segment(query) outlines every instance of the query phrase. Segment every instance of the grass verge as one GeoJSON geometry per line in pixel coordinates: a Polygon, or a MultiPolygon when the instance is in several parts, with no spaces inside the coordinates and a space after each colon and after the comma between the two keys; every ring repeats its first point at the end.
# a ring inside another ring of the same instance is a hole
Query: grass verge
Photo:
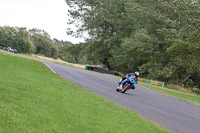
{"type": "Polygon", "coordinates": [[[168,95],[172,96],[177,98],[191,103],[196,105],[200,106],[200,97],[199,95],[191,94],[185,92],[181,92],[176,90],[166,88],[155,86],[149,84],[141,83],[142,82],[138,83],[143,86],[154,90],[168,95]]]}
{"type": "Polygon", "coordinates": [[[152,133],[165,133],[169,131],[142,118],[135,113],[132,112],[127,109],[121,107],[114,103],[92,93],[70,82],[63,79],[59,76],[51,72],[46,66],[39,62],[10,55],[0,53],[0,133],[34,133],[32,132],[40,133],[66,133],[78,133],[82,132],[93,133],[99,132],[106,133],[125,133],[129,132],[152,133]]]}

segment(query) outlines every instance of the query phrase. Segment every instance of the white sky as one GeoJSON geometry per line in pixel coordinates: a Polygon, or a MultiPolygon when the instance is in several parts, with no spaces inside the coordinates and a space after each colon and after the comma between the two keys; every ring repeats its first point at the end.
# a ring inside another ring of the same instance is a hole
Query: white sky
{"type": "Polygon", "coordinates": [[[68,18],[67,13],[68,7],[65,1],[66,0],[0,0],[0,26],[10,26],[15,27],[13,26],[23,27],[27,27],[28,29],[35,28],[39,29],[44,30],[50,34],[51,38],[56,38],[59,40],[69,41],[73,43],[85,42],[83,38],[73,38],[72,36],[68,36],[66,33],[66,29],[69,27],[67,23],[68,18]]]}

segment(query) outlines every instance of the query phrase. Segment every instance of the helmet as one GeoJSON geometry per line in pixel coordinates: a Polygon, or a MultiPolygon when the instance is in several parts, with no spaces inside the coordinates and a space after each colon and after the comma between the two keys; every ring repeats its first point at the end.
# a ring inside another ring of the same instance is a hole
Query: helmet
{"type": "Polygon", "coordinates": [[[139,76],[139,72],[136,71],[135,74],[137,76],[139,76]]]}

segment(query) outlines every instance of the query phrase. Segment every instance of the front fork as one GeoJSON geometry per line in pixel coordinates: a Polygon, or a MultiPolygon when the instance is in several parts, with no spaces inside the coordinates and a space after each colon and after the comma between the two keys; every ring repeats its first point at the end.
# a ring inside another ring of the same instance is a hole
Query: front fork
{"type": "Polygon", "coordinates": [[[122,79],[120,79],[118,83],[120,85],[122,83],[122,79]]]}

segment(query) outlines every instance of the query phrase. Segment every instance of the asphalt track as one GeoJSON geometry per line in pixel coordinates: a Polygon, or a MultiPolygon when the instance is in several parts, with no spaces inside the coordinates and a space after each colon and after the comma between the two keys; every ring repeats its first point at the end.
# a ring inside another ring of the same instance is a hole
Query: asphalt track
{"type": "Polygon", "coordinates": [[[109,100],[113,101],[121,106],[138,113],[141,116],[155,123],[164,127],[173,132],[178,133],[200,133],[200,107],[194,105],[189,103],[161,93],[152,90],[141,86],[136,84],[136,90],[128,90],[125,94],[117,92],[115,89],[119,80],[99,73],[98,73],[80,69],[69,67],[44,61],[41,62],[45,63],[50,68],[63,78],[72,82],[92,92],[102,96],[109,100]]]}

